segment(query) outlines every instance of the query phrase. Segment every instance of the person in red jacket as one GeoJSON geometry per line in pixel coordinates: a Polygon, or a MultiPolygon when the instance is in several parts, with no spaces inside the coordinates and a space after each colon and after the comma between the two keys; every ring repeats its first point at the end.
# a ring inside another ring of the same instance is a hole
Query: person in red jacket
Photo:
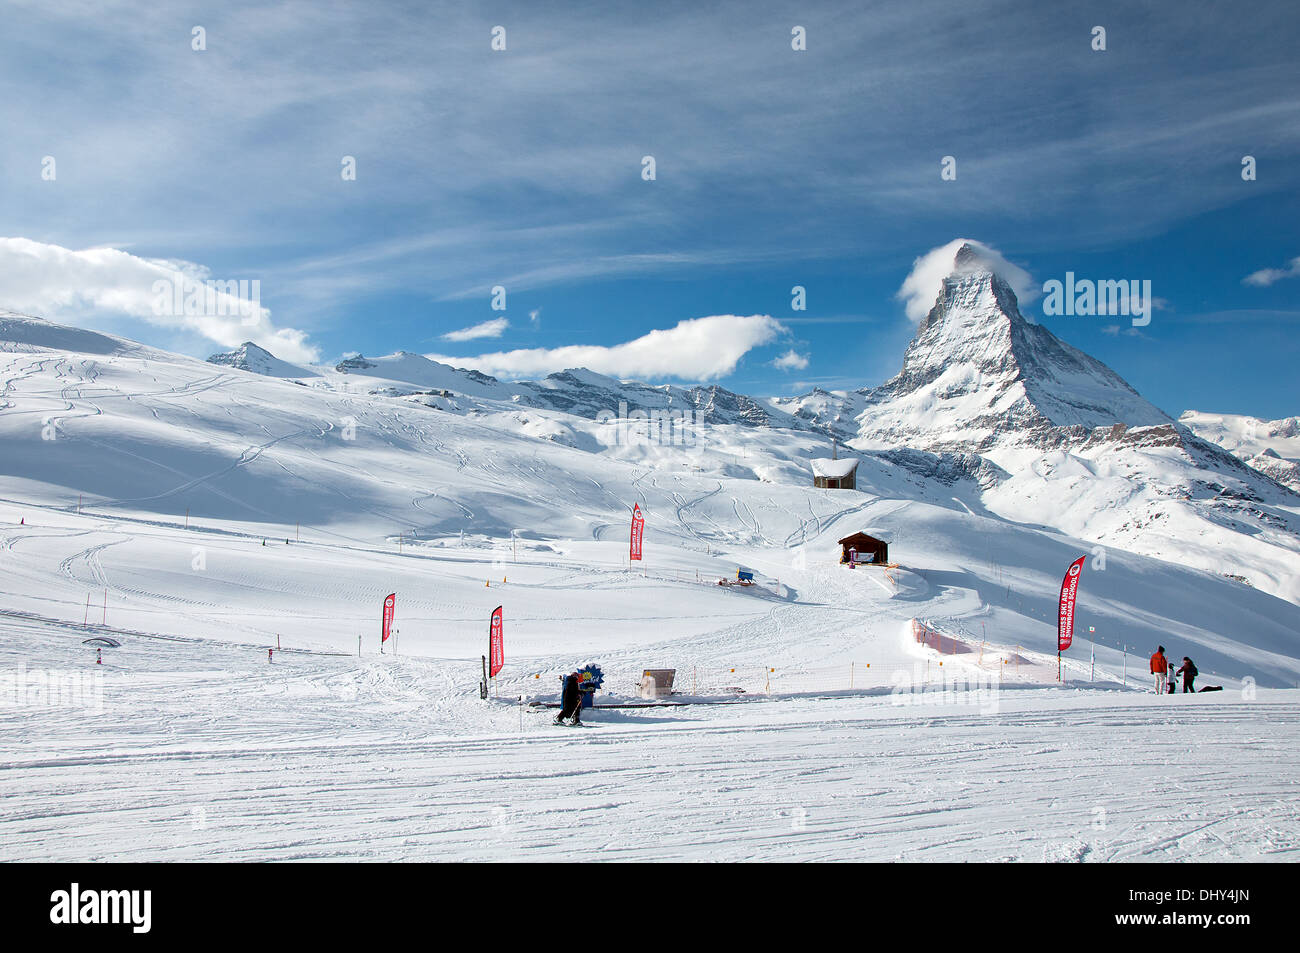
{"type": "Polygon", "coordinates": [[[1168,663],[1164,653],[1164,646],[1158,646],[1157,652],[1150,657],[1150,670],[1155,677],[1155,694],[1160,695],[1165,693],[1166,674],[1168,670],[1168,663]]]}

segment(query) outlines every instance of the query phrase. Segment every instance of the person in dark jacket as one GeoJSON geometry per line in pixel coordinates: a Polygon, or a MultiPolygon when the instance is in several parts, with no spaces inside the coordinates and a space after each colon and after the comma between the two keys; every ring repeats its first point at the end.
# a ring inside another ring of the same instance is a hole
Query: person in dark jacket
{"type": "Polygon", "coordinates": [[[1198,672],[1192,661],[1187,657],[1183,657],[1183,664],[1177,670],[1176,674],[1181,674],[1183,677],[1183,693],[1190,693],[1194,692],[1193,683],[1198,672]]]}
{"type": "Polygon", "coordinates": [[[570,673],[565,679],[563,687],[560,712],[555,719],[554,723],[560,725],[564,723],[565,719],[571,719],[570,724],[576,726],[580,724],[580,712],[582,697],[579,680],[577,673],[570,673]]]}

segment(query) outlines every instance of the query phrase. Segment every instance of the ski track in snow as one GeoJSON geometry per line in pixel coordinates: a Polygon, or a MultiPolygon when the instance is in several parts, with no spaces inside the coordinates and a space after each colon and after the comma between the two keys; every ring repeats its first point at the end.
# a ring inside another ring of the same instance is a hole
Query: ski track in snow
{"type": "MultiPolygon", "coordinates": [[[[46,670],[103,677],[102,710],[0,700],[0,860],[589,859],[757,859],[1119,861],[1296,860],[1300,737],[1294,605],[1171,563],[1112,551],[1108,569],[1087,572],[1080,608],[1111,640],[1097,643],[1099,684],[1089,686],[1087,657],[1066,658],[1067,688],[1054,687],[1055,587],[1083,543],[1042,527],[991,519],[945,489],[928,503],[911,475],[863,468],[855,495],[728,476],[700,450],[687,473],[523,437],[481,419],[167,361],[133,347],[86,360],[10,353],[0,372],[0,440],[20,466],[0,483],[0,675],[46,670]],[[645,667],[676,667],[679,685],[721,704],[590,712],[584,730],[553,728],[550,711],[511,703],[520,695],[549,696],[559,675],[588,660],[604,666],[609,691],[629,695],[645,667]],[[1119,685],[1146,687],[1144,654],[1156,639],[1192,655],[1220,694],[1158,700],[1119,685]],[[889,693],[899,677],[931,678],[1002,672],[998,711],[931,699],[901,708],[889,693]],[[859,528],[890,535],[896,573],[840,568],[835,540],[859,528]],[[476,695],[488,611],[505,605],[507,666],[491,702],[476,695]],[[911,618],[926,618],[970,651],[944,659],[909,639],[911,618]],[[396,656],[376,654],[379,599],[398,591],[396,656]],[[638,500],[647,514],[644,562],[627,564],[627,508],[638,500]],[[750,567],[760,583],[748,591],[713,584],[750,567]],[[97,667],[85,637],[119,638],[97,667]],[[1239,689],[1243,675],[1260,678],[1257,701],[1239,689]],[[1119,644],[1142,647],[1125,663],[1119,644]],[[46,420],[56,440],[37,439],[46,420]]],[[[715,455],[736,466],[735,442],[715,455]]]]}
{"type": "MultiPolygon", "coordinates": [[[[583,729],[553,728],[550,711],[466,698],[440,662],[291,655],[270,666],[178,642],[166,666],[143,675],[116,661],[106,674],[103,712],[47,709],[40,738],[17,736],[12,714],[0,713],[0,860],[580,860],[940,860],[1113,861],[1296,860],[1300,850],[1296,692],[1267,692],[1258,699],[1125,697],[1121,704],[1096,692],[1041,690],[1003,694],[996,713],[943,705],[898,708],[887,698],[755,701],[725,706],[587,712],[583,729]],[[188,671],[183,664],[201,660],[216,668],[188,671]]],[[[34,624],[36,640],[55,641],[48,627],[34,624]]]]}

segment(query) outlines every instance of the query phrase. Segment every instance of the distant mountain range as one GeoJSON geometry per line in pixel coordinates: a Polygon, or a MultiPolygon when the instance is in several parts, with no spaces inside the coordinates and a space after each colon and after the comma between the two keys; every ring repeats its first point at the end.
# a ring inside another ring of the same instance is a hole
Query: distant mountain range
{"type": "Polygon", "coordinates": [[[878,466],[904,472],[930,488],[969,485],[976,505],[1001,518],[1047,526],[1098,543],[1211,569],[1300,602],[1300,437],[1294,420],[1245,425],[1245,419],[1190,413],[1177,421],[1149,402],[1113,370],[1021,315],[1015,293],[974,244],[961,245],[930,309],[905,352],[900,373],[878,387],[771,398],[750,397],[716,386],[645,385],[572,368],[537,381],[506,382],[405,351],[379,358],[352,357],[332,367],[299,368],[296,375],[264,351],[248,345],[211,361],[257,373],[296,377],[308,386],[414,401],[436,409],[478,415],[513,414],[526,433],[591,451],[629,456],[610,428],[565,423],[566,416],[605,422],[622,411],[689,411],[708,428],[734,428],[732,473],[764,479],[793,480],[812,457],[827,457],[831,440],[878,466]],[[526,409],[558,413],[544,421],[518,416],[526,409]]]}

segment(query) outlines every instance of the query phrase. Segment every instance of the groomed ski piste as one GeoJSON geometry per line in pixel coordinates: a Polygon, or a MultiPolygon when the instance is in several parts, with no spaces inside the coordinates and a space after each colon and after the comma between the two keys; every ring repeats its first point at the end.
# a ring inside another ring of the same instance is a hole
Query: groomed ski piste
{"type": "Polygon", "coordinates": [[[986,512],[977,495],[864,460],[856,492],[825,491],[779,475],[817,439],[713,427],[699,446],[595,452],[538,437],[565,415],[484,404],[465,414],[227,369],[85,332],[10,319],[0,362],[0,766],[0,861],[444,860],[1289,861],[1300,855],[1299,607],[1214,573],[1113,548],[1091,556],[1080,588],[1077,637],[1056,683],[1056,599],[1064,567],[1095,544],[986,512]],[[604,669],[605,687],[578,729],[551,724],[560,676],[590,662],[604,669]],[[1155,697],[1145,661],[1158,643],[1176,660],[1189,654],[1216,693],[1155,697]],[[888,538],[894,568],[840,566],[837,539],[860,529],[888,538]],[[504,610],[505,666],[483,701],[478,688],[492,608],[504,610]],[[675,668],[677,694],[658,707],[633,707],[642,670],[675,668]],[[638,502],[646,516],[644,561],[628,562],[628,512],[638,502]],[[743,453],[769,457],[774,479],[731,476],[743,453]],[[395,636],[380,654],[380,603],[396,592],[395,636]],[[742,566],[755,574],[754,587],[717,586],[742,566]]]}

